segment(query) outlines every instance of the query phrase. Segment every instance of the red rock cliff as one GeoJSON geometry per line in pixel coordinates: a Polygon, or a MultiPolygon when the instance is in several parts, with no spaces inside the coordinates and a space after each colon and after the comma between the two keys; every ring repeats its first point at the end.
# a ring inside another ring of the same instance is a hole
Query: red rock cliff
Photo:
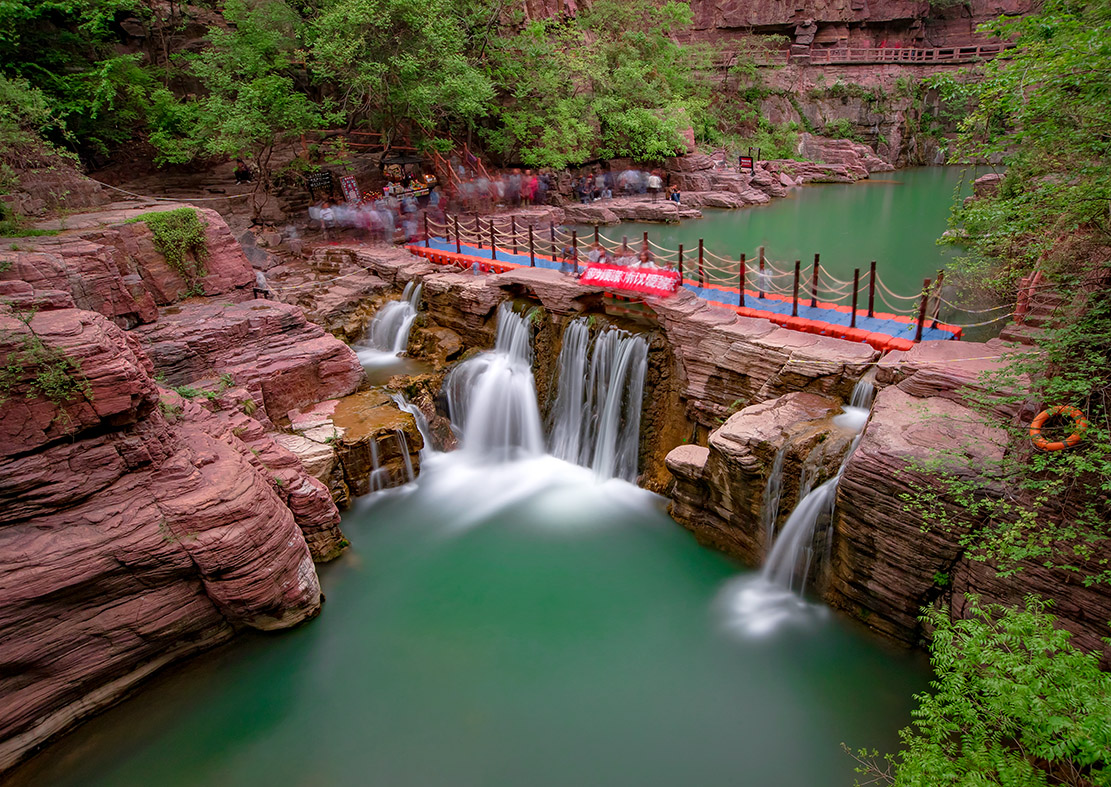
{"type": "Polygon", "coordinates": [[[165,664],[230,637],[238,627],[272,629],[293,626],[318,612],[321,594],[309,550],[291,511],[273,489],[269,478],[234,446],[212,434],[203,421],[184,417],[171,424],[159,407],[159,389],[151,377],[152,366],[134,339],[97,313],[73,309],[40,312],[28,323],[0,314],[0,354],[20,353],[32,329],[46,348],[56,348],[78,362],[88,388],[60,406],[30,390],[32,376],[42,369],[30,362],[10,385],[0,415],[0,601],[0,770],[10,766],[29,749],[119,698],[133,685],[165,664]]]}

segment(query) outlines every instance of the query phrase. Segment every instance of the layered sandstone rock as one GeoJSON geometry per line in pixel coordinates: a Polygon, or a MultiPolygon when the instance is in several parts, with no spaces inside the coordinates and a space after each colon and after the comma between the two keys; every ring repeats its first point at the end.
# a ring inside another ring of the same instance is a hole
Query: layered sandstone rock
{"type": "Polygon", "coordinates": [[[292,411],[289,416],[293,434],[280,436],[278,441],[299,458],[307,469],[311,468],[315,477],[329,487],[337,504],[347,506],[352,498],[411,482],[420,469],[420,451],[424,446],[423,439],[411,414],[399,410],[388,394],[380,390],[369,390],[336,400],[324,401],[302,411],[292,411]]]}
{"type": "Polygon", "coordinates": [[[828,417],[840,410],[838,401],[809,393],[792,393],[742,409],[710,434],[707,447],[686,445],[673,449],[665,460],[676,481],[672,496],[671,515],[693,532],[700,541],[757,566],[770,547],[767,519],[778,522],[784,519],[798,499],[801,470],[808,457],[815,467],[814,480],[821,478],[819,453],[835,456],[846,451],[850,435],[832,429],[828,417]],[[782,466],[783,487],[775,518],[762,497],[778,452],[786,452],[782,466]]]}
{"type": "Polygon", "coordinates": [[[247,389],[258,411],[254,416],[265,423],[280,421],[289,410],[355,392],[365,375],[354,353],[343,343],[306,320],[299,308],[275,301],[253,300],[239,303],[195,302],[164,310],[157,322],[139,327],[131,332],[140,342],[155,365],[156,370],[170,385],[212,388],[230,377],[234,385],[247,389]]]}
{"type": "MultiPolygon", "coordinates": [[[[13,264],[0,275],[0,280],[24,281],[36,291],[68,291],[77,307],[99,312],[126,329],[158,319],[158,307],[181,301],[190,291],[191,285],[154,247],[153,237],[144,222],[128,222],[148,212],[190,207],[169,202],[145,205],[114,205],[98,211],[39,224],[41,228],[61,230],[59,235],[20,240],[17,250],[5,257],[13,264]]],[[[204,295],[235,302],[253,297],[254,273],[226,224],[214,211],[195,208],[204,228],[208,253],[205,263],[206,275],[199,281],[204,295]]]]}
{"type": "Polygon", "coordinates": [[[39,313],[28,324],[0,315],[1,353],[20,352],[30,331],[80,364],[84,387],[59,406],[40,395],[26,396],[36,364],[28,364],[6,391],[10,399],[0,411],[0,658],[13,667],[0,682],[0,770],[9,767],[33,747],[122,696],[137,682],[174,660],[224,640],[242,626],[270,629],[292,626],[317,613],[321,598],[310,552],[291,511],[274,490],[272,480],[247,458],[251,452],[214,436],[202,416],[194,419],[188,411],[165,417],[151,367],[134,338],[93,312],[66,309],[39,313]]]}

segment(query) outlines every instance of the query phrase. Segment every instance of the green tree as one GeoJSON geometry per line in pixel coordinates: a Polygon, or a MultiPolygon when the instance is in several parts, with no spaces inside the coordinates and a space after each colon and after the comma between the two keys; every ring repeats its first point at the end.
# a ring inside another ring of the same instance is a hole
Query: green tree
{"type": "Polygon", "coordinates": [[[436,131],[456,125],[468,128],[488,113],[495,94],[488,78],[467,55],[476,31],[471,25],[482,6],[466,15],[450,0],[327,0],[312,24],[311,52],[316,75],[333,85],[340,110],[350,123],[361,122],[387,133],[388,143],[404,132],[434,136],[436,131]]]}
{"type": "Polygon", "coordinates": [[[969,619],[952,622],[943,611],[931,610],[923,619],[934,631],[930,651],[935,674],[931,692],[918,694],[913,724],[900,732],[904,749],[899,754],[880,757],[877,751],[854,753],[867,784],[892,784],[898,787],[932,787],[986,785],[1029,787],[1053,784],[1111,786],[1111,676],[1099,668],[1099,655],[1080,652],[1070,642],[1070,634],[1054,627],[1054,616],[1047,612],[1047,602],[1031,597],[1022,610],[995,605],[981,606],[977,597],[969,598],[969,619]]]}
{"type": "Polygon", "coordinates": [[[303,28],[301,17],[283,1],[268,0],[250,5],[243,0],[232,0],[225,5],[224,16],[231,30],[211,29],[208,47],[201,53],[184,57],[186,70],[200,82],[206,93],[180,103],[164,88],[153,91],[150,112],[153,129],[151,141],[159,151],[159,162],[184,163],[200,156],[253,157],[258,168],[255,195],[269,186],[272,156],[279,145],[309,130],[321,128],[330,117],[328,107],[315,104],[298,86],[294,78],[295,62],[300,59],[297,48],[303,28]]]}
{"type": "Polygon", "coordinates": [[[600,0],[574,17],[531,21],[515,35],[503,34],[491,47],[487,67],[500,94],[496,125],[485,132],[488,143],[505,157],[518,158],[528,165],[561,167],[601,156],[658,159],[684,151],[683,133],[705,112],[706,98],[695,73],[709,65],[709,49],[695,44],[680,45],[675,37],[689,28],[692,20],[689,5],[678,2],[655,3],[648,0],[600,0]]]}
{"type": "Polygon", "coordinates": [[[1016,277],[1051,261],[1048,253],[1061,238],[1082,227],[1107,237],[1111,178],[1107,163],[1111,155],[1111,5],[1101,0],[1048,0],[1039,14],[993,22],[984,30],[1016,44],[1007,56],[990,62],[980,83],[961,87],[973,107],[963,122],[955,150],[958,157],[1002,157],[1008,170],[999,196],[975,201],[954,211],[954,221],[980,258],[990,260],[997,284],[1008,289],[1016,277]]]}
{"type": "Polygon", "coordinates": [[[142,124],[150,90],[157,84],[148,70],[139,65],[139,55],[119,54],[113,50],[123,34],[116,22],[127,15],[147,16],[147,8],[137,0],[6,0],[0,4],[0,74],[33,87],[43,96],[48,111],[40,132],[50,140],[81,154],[83,158],[102,157],[133,137],[142,124]]]}

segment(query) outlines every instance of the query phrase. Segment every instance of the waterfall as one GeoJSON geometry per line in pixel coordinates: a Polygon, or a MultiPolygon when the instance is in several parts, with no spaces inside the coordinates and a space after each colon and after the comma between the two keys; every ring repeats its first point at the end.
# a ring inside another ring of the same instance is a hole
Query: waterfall
{"type": "Polygon", "coordinates": [[[398,393],[392,393],[391,398],[401,411],[406,412],[412,415],[415,421],[417,429],[423,439],[426,452],[434,450],[431,431],[428,421],[423,412],[414,404],[408,402],[402,394],[398,393]]]}
{"type": "Polygon", "coordinates": [[[412,325],[416,317],[423,285],[413,280],[405,285],[401,299],[385,303],[374,316],[363,339],[356,344],[356,350],[362,361],[364,351],[372,361],[384,354],[395,356],[406,351],[412,325]]]}
{"type": "MultiPolygon", "coordinates": [[[[774,542],[760,577],[770,584],[803,594],[814,554],[813,543],[817,524],[822,517],[832,518],[838,484],[861,438],[868,411],[863,418],[855,418],[851,423],[856,433],[834,476],[811,491],[810,487],[816,479],[816,468],[808,468],[813,451],[804,463],[799,491],[800,499],[779,536],[774,542]]],[[[837,420],[846,412],[833,418],[835,424],[842,426],[837,420]]],[[[861,409],[846,405],[843,410],[861,409]]]]}
{"type": "Polygon", "coordinates": [[[814,552],[812,543],[817,522],[824,513],[832,516],[837,484],[840,478],[839,474],[828,480],[806,495],[793,510],[782,531],[774,543],[761,574],[762,579],[773,585],[791,590],[801,594],[805,588],[814,552]]]}
{"type": "Polygon", "coordinates": [[[380,461],[377,440],[372,439],[370,442],[371,460],[371,472],[369,476],[369,492],[376,492],[387,488],[389,480],[388,468],[380,466],[380,461]]]}
{"type": "Polygon", "coordinates": [[[403,430],[397,429],[395,432],[401,454],[406,472],[406,479],[408,483],[412,483],[415,479],[415,477],[406,437],[403,430]]]}
{"type": "Polygon", "coordinates": [[[544,442],[531,367],[532,355],[530,317],[515,314],[507,302],[499,308],[495,350],[480,354],[458,365],[445,379],[444,390],[453,427],[460,436],[462,449],[499,461],[507,461],[523,455],[543,454],[544,442]]]}
{"type": "Polygon", "coordinates": [[[834,422],[837,426],[856,432],[860,432],[867,421],[875,392],[874,386],[869,375],[865,375],[862,379],[857,382],[851,394],[850,403],[843,407],[843,412],[834,417],[834,422]]]}
{"type": "Polygon", "coordinates": [[[565,331],[559,363],[558,393],[552,408],[550,450],[556,457],[593,469],[598,478],[619,478],[633,482],[637,476],[640,423],[647,364],[648,345],[644,338],[621,330],[611,329],[600,332],[591,343],[587,319],[581,318],[572,322],[565,331]]]}
{"type": "Polygon", "coordinates": [[[766,534],[766,543],[771,544],[774,538],[776,521],[778,517],[779,506],[782,492],[782,473],[789,442],[785,442],[775,455],[771,471],[764,490],[762,502],[761,516],[766,534]]]}
{"type": "MultiPolygon", "coordinates": [[[[778,536],[773,541],[762,571],[755,577],[745,577],[729,584],[723,589],[719,601],[725,625],[751,636],[762,636],[789,622],[806,620],[823,611],[820,607],[806,603],[802,598],[813,567],[816,551],[828,557],[832,548],[832,525],[828,526],[823,545],[815,550],[815,537],[820,521],[831,522],[836,502],[837,487],[862,437],[863,429],[868,417],[872,391],[871,383],[867,382],[854,389],[851,401],[833,421],[836,426],[856,432],[834,476],[810,491],[805,490],[817,477],[809,467],[814,452],[805,460],[800,479],[800,499],[778,536]]],[[[772,533],[781,488],[782,462],[788,443],[777,453],[764,495],[763,524],[772,533]]]]}

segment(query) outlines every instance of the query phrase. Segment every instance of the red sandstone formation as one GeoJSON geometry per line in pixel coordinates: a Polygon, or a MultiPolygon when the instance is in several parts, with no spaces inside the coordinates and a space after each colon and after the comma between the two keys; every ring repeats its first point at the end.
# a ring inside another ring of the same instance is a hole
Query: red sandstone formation
{"type": "MultiPolygon", "coordinates": [[[[134,338],[93,312],[65,309],[36,314],[29,324],[47,347],[57,347],[79,362],[90,395],[78,395],[61,407],[40,396],[26,397],[32,366],[13,384],[0,415],[0,657],[10,668],[0,683],[0,770],[9,767],[31,748],[122,696],[137,682],[168,663],[228,638],[240,626],[268,629],[292,626],[319,610],[319,588],[309,551],[292,513],[274,491],[271,479],[239,449],[212,435],[204,420],[186,413],[172,424],[163,414],[149,364],[134,338]]],[[[7,314],[0,317],[0,353],[18,351],[30,328],[7,314]]]]}
{"type": "Polygon", "coordinates": [[[22,374],[5,376],[0,426],[0,659],[20,667],[0,681],[0,772],[13,764],[31,748],[115,700],[164,665],[219,642],[244,626],[265,629],[290,627],[318,613],[320,596],[313,560],[331,560],[346,546],[330,490],[276,439],[275,426],[291,410],[355,392],[364,376],[356,357],[344,344],[306,320],[298,307],[253,299],[254,272],[218,214],[200,209],[208,251],[202,297],[183,300],[190,285],[157,252],[146,224],[125,222],[146,211],[179,205],[113,208],[66,219],[60,235],[19,241],[0,277],[0,355],[22,374]],[[52,367],[80,383],[61,407],[32,386],[34,376],[52,367]],[[155,375],[169,384],[207,390],[210,395],[190,401],[155,383],[155,375]],[[32,330],[46,349],[27,354],[32,330]],[[69,358],[76,366],[48,366],[59,357],[69,358]]]}
{"type": "MultiPolygon", "coordinates": [[[[143,205],[110,206],[102,210],[43,223],[41,227],[65,230],[58,236],[19,240],[17,250],[4,255],[13,265],[2,278],[24,281],[34,289],[69,292],[78,308],[99,311],[125,329],[156,320],[159,306],[170,305],[184,298],[190,285],[170,266],[154,247],[152,235],[144,222],[126,223],[144,213],[184,207],[175,203],[143,205]]],[[[207,273],[202,281],[204,294],[235,302],[253,297],[254,273],[224,221],[213,211],[197,208],[197,213],[204,225],[208,255],[205,264],[207,273]]]]}
{"type": "Polygon", "coordinates": [[[261,420],[279,421],[292,409],[355,392],[364,375],[356,356],[347,346],[305,319],[299,308],[275,301],[253,300],[236,304],[215,302],[191,303],[164,312],[158,321],[133,331],[154,363],[156,371],[164,375],[168,385],[214,387],[222,375],[230,375],[235,385],[246,389],[259,409],[254,415],[261,420]]]}

